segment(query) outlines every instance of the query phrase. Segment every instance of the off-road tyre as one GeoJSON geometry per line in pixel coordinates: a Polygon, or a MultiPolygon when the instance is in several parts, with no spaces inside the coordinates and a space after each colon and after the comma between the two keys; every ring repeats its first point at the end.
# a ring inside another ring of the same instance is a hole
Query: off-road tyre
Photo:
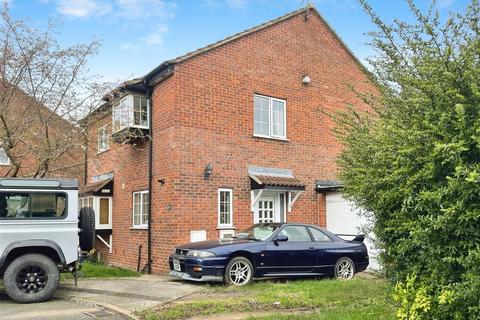
{"type": "Polygon", "coordinates": [[[37,254],[26,254],[17,258],[8,265],[3,277],[5,290],[8,296],[14,301],[18,303],[34,303],[46,301],[51,298],[59,286],[60,274],[59,270],[54,261],[45,255],[37,254]]]}
{"type": "Polygon", "coordinates": [[[89,251],[93,249],[95,244],[95,213],[93,209],[89,207],[84,207],[80,209],[79,220],[79,227],[80,231],[79,238],[80,249],[83,251],[89,251]]]}

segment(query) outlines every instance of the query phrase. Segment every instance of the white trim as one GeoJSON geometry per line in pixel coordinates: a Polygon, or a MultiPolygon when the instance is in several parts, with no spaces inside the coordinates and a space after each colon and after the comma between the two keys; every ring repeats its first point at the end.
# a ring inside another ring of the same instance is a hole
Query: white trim
{"type": "Polygon", "coordinates": [[[143,204],[145,195],[148,195],[149,191],[147,190],[143,190],[145,191],[137,191],[132,193],[132,225],[134,229],[148,228],[148,223],[142,223],[143,217],[145,215],[150,214],[148,213],[144,213],[143,210],[143,204]],[[136,194],[140,194],[140,211],[141,209],[140,216],[140,222],[139,224],[135,224],[135,196],[136,194]]]}
{"type": "Polygon", "coordinates": [[[220,229],[219,232],[219,239],[227,239],[229,238],[225,238],[226,233],[227,234],[231,234],[233,237],[235,234],[235,229],[231,229],[232,228],[228,229],[220,229]]]}
{"type": "Polygon", "coordinates": [[[259,94],[254,94],[254,129],[253,136],[263,138],[273,139],[285,141],[289,141],[287,139],[287,104],[286,100],[268,96],[259,94]],[[269,129],[269,134],[267,135],[259,134],[255,133],[255,97],[259,97],[268,99],[269,117],[268,121],[269,129]],[[283,135],[273,135],[273,101],[281,102],[283,105],[283,126],[284,130],[283,135]]]}
{"type": "Polygon", "coordinates": [[[130,128],[149,129],[150,121],[150,105],[149,101],[145,96],[137,94],[129,93],[124,96],[113,103],[112,110],[112,134],[120,131],[126,128],[130,128]],[[146,105],[147,123],[146,125],[134,124],[134,97],[138,97],[142,98],[146,100],[146,105]],[[119,126],[117,128],[115,125],[116,115],[118,115],[116,108],[119,108],[121,103],[125,101],[128,108],[128,116],[127,123],[123,123],[119,122],[119,126]]]}
{"type": "Polygon", "coordinates": [[[109,150],[109,138],[108,129],[107,131],[108,125],[106,124],[97,128],[97,154],[104,152],[108,150],[109,150]],[[102,147],[101,142],[100,136],[100,132],[102,132],[102,139],[105,139],[105,148],[102,147]]]}
{"type": "Polygon", "coordinates": [[[256,193],[255,190],[251,190],[251,211],[254,212],[259,200],[262,195],[264,191],[263,189],[260,189],[256,195],[254,194],[256,193]]]}
{"type": "Polygon", "coordinates": [[[112,202],[112,197],[104,196],[95,196],[93,197],[94,205],[94,211],[99,213],[95,215],[96,229],[100,230],[105,229],[112,229],[112,206],[113,200],[112,202]],[[101,224],[100,221],[100,214],[101,216],[100,207],[100,200],[103,199],[108,199],[109,210],[108,215],[108,219],[109,223],[107,224],[101,224]]]}
{"type": "Polygon", "coordinates": [[[288,213],[290,213],[292,209],[293,204],[294,204],[299,197],[303,191],[299,191],[295,192],[291,191],[289,192],[288,193],[288,213]],[[292,194],[295,193],[295,195],[293,199],[292,198],[292,194]]]}
{"type": "Polygon", "coordinates": [[[218,228],[234,227],[233,226],[233,189],[227,188],[219,188],[217,192],[217,204],[218,228]],[[222,192],[226,192],[230,193],[230,223],[228,224],[221,224],[220,221],[220,213],[221,215],[220,208],[220,193],[222,192]]]}
{"type": "Polygon", "coordinates": [[[89,196],[83,197],[78,198],[79,204],[79,210],[86,205],[90,207],[90,198],[91,200],[91,206],[95,213],[95,230],[107,230],[112,229],[112,203],[113,205],[112,197],[106,196],[89,196]],[[108,199],[109,203],[109,214],[108,218],[109,222],[108,224],[100,224],[100,199],[108,199]]]}
{"type": "Polygon", "coordinates": [[[97,238],[109,249],[109,253],[112,253],[112,236],[110,233],[109,238],[109,242],[107,243],[100,235],[96,235],[97,238]]]}
{"type": "Polygon", "coordinates": [[[0,148],[0,153],[3,153],[5,158],[6,158],[6,162],[0,162],[0,166],[10,166],[11,164],[11,160],[6,153],[4,149],[5,148],[0,148]]]}

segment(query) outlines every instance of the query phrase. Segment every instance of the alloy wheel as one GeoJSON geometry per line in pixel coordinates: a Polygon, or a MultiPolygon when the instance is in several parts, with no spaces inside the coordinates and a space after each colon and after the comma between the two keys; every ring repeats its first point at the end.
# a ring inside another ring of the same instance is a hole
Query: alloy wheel
{"type": "Polygon", "coordinates": [[[232,284],[239,286],[240,286],[244,285],[248,283],[252,275],[252,271],[251,268],[246,262],[242,261],[236,261],[231,267],[229,272],[229,276],[232,284]]]}
{"type": "Polygon", "coordinates": [[[352,279],[354,275],[354,267],[353,263],[350,260],[344,259],[340,261],[339,262],[336,267],[336,272],[337,278],[342,279],[352,279]]]}
{"type": "Polygon", "coordinates": [[[28,265],[19,271],[16,276],[16,284],[19,290],[25,293],[30,294],[37,293],[43,290],[47,284],[48,280],[48,276],[45,270],[38,266],[34,265],[28,265]]]}

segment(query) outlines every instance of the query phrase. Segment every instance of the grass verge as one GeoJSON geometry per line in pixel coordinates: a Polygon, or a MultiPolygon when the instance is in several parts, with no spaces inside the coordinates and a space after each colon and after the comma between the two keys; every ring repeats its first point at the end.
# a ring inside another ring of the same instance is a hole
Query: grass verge
{"type": "MultiPolygon", "coordinates": [[[[108,266],[104,264],[93,262],[82,262],[82,268],[79,272],[79,278],[108,278],[131,277],[137,277],[141,274],[131,270],[116,267],[108,266]]],[[[69,273],[62,274],[63,279],[73,279],[73,275],[69,273]]]]}
{"type": "Polygon", "coordinates": [[[170,320],[187,319],[194,316],[205,316],[217,314],[256,312],[272,312],[257,318],[262,320],[279,319],[285,320],[296,319],[380,319],[385,320],[394,318],[394,305],[390,298],[390,287],[384,280],[376,279],[355,279],[351,281],[322,280],[261,281],[244,287],[233,287],[213,286],[207,287],[201,294],[193,296],[186,300],[162,306],[157,309],[147,310],[140,315],[149,320],[170,320]],[[290,311],[301,311],[297,314],[281,314],[290,311]]]}

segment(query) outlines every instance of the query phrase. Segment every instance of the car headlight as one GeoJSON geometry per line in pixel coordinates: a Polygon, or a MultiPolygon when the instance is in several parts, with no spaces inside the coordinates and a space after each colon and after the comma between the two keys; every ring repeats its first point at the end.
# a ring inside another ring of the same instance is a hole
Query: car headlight
{"type": "Polygon", "coordinates": [[[188,257],[202,258],[213,257],[215,256],[215,254],[211,252],[205,251],[191,250],[185,255],[188,257]]]}

